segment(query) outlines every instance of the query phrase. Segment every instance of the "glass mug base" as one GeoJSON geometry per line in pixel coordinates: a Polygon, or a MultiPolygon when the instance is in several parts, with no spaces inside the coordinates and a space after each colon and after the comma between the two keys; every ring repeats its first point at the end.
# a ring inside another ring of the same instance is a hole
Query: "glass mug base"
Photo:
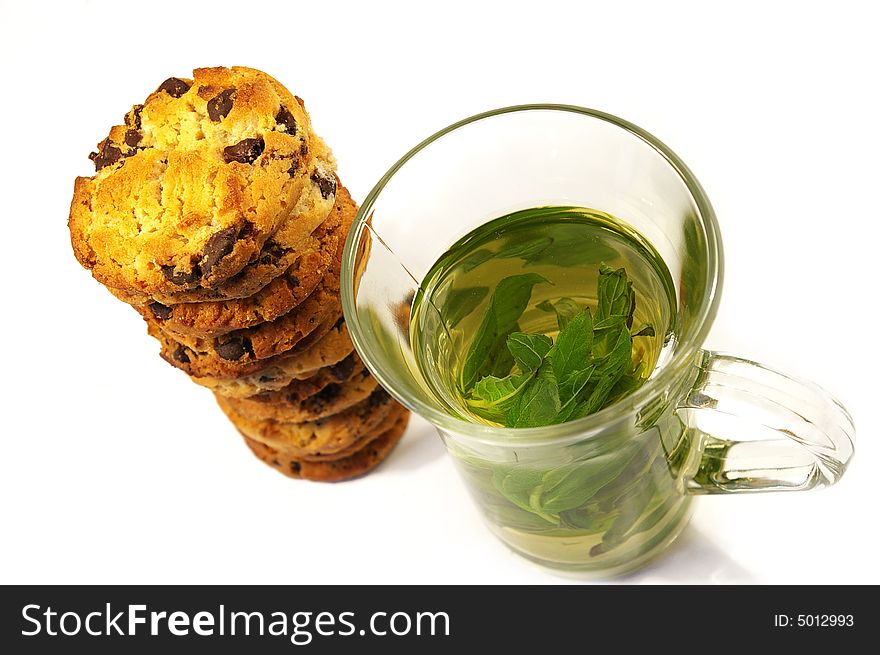
{"type": "Polygon", "coordinates": [[[639,535],[609,552],[590,557],[591,547],[579,539],[561,540],[551,537],[544,538],[495,524],[486,519],[488,529],[516,554],[537,564],[580,579],[597,579],[614,577],[633,572],[649,564],[664,553],[688,525],[694,509],[693,498],[683,496],[680,503],[659,523],[650,532],[639,535]]]}

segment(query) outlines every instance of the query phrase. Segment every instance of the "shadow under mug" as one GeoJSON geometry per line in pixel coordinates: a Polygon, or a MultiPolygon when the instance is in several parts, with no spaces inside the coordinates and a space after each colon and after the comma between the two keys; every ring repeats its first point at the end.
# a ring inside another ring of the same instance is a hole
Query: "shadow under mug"
{"type": "Polygon", "coordinates": [[[748,360],[700,349],[717,311],[723,270],[720,237],[715,214],[699,183],[680,159],[660,141],[631,123],[601,112],[572,106],[532,105],[499,109],[461,121],[425,140],[397,162],[368,195],[349,235],[343,258],[341,294],[347,326],[358,352],[377,380],[400,402],[435,425],[492,530],[516,552],[547,566],[608,576],[640,566],[666,547],[686,525],[693,495],[772,490],[802,490],[834,484],[843,473],[853,453],[854,426],[846,410],[825,391],[748,360]],[[415,291],[433,264],[456,241],[482,224],[516,210],[555,205],[581,206],[606,212],[627,223],[650,242],[665,262],[674,284],[676,306],[669,355],[637,392],[592,415],[563,424],[512,430],[469,422],[453,414],[425,381],[411,346],[409,318],[415,291]]]}

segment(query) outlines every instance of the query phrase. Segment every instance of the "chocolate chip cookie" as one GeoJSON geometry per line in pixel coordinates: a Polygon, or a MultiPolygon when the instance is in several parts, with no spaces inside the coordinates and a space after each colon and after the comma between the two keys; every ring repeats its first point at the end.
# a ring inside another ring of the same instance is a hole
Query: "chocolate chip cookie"
{"type": "Polygon", "coordinates": [[[346,237],[357,211],[357,207],[344,187],[338,197],[335,209],[311,236],[311,244],[290,251],[298,256],[293,264],[282,274],[251,296],[237,300],[193,302],[169,305],[154,301],[135,307],[146,318],[155,320],[163,330],[173,335],[211,337],[254,326],[260,323],[273,321],[296,307],[308,297],[322,281],[327,273],[338,273],[341,268],[341,259],[346,237]]]}
{"type": "Polygon", "coordinates": [[[409,413],[380,388],[354,350],[343,319],[339,294],[343,247],[359,208],[336,175],[332,152],[314,132],[303,102],[266,74],[247,68],[195,69],[192,79],[169,78],[140,105],[135,105],[92,154],[96,175],[77,179],[68,224],[75,255],[115,296],[135,307],[147,324],[148,333],[160,341],[162,357],[214,392],[218,403],[258,456],[292,476],[320,480],[343,480],[369,471],[391,450],[404,431],[409,413]]]}
{"type": "Polygon", "coordinates": [[[328,457],[339,454],[360,440],[374,434],[392,409],[399,407],[382,388],[378,388],[368,398],[340,413],[326,418],[305,422],[289,422],[254,419],[238,413],[223,396],[216,396],[219,405],[237,428],[248,437],[266,444],[276,449],[300,458],[328,457]]]}
{"type": "Polygon", "coordinates": [[[344,237],[338,225],[329,227],[322,225],[314,236],[313,243],[299,251],[297,259],[291,267],[253,295],[242,299],[165,305],[155,301],[134,307],[145,317],[156,321],[162,329],[173,334],[209,338],[272,321],[289,312],[305,300],[322,281],[326,272],[333,261],[340,237],[344,237]]]}
{"type": "MultiPolygon", "coordinates": [[[[181,289],[170,293],[155,292],[148,294],[127,290],[114,294],[127,302],[142,305],[156,302],[166,305],[240,299],[255,294],[277,277],[283,274],[298,258],[301,251],[310,247],[314,233],[303,236],[304,229],[318,226],[314,229],[330,229],[347,221],[349,226],[357,212],[357,207],[346,189],[335,184],[336,176],[331,176],[338,191],[331,191],[321,176],[312,175],[297,205],[278,231],[267,240],[256,258],[235,275],[210,288],[181,289]]],[[[319,167],[322,159],[320,154],[318,160],[319,167]]]]}
{"type": "MultiPolygon", "coordinates": [[[[295,379],[278,391],[285,393],[285,402],[292,404],[297,404],[318,393],[330,384],[344,384],[356,378],[361,379],[369,374],[356,352],[352,353],[337,365],[327,366],[306,374],[305,377],[295,379]]],[[[262,391],[246,398],[250,399],[267,401],[275,391],[262,391]]],[[[233,396],[221,394],[230,399],[239,399],[233,396]]]]}
{"type": "Polygon", "coordinates": [[[314,390],[321,383],[328,379],[330,375],[316,375],[317,380],[309,379],[293,382],[282,390],[258,394],[250,398],[239,399],[227,398],[226,402],[238,413],[258,420],[267,419],[286,422],[313,421],[343,411],[367,398],[377,388],[377,382],[365,368],[350,379],[342,382],[329,381],[318,389],[314,390]]]}
{"type": "MultiPolygon", "coordinates": [[[[229,398],[244,398],[285,388],[295,381],[313,380],[318,373],[323,373],[328,383],[345,381],[362,366],[350,340],[344,322],[339,322],[312,344],[298,352],[287,353],[268,359],[254,372],[234,378],[206,377],[190,376],[193,381],[229,398]]],[[[163,346],[162,356],[166,359],[174,354],[166,352],[163,346]]]]}
{"type": "Polygon", "coordinates": [[[400,408],[392,425],[375,439],[367,443],[359,450],[343,458],[326,461],[309,461],[297,459],[289,454],[283,453],[265,444],[243,435],[246,444],[256,457],[273,468],[290,477],[316,481],[333,482],[351,479],[362,475],[372,470],[388,456],[404,434],[410,415],[400,408]]]}
{"type": "MultiPolygon", "coordinates": [[[[125,124],[113,127],[91,156],[97,173],[76,180],[69,221],[72,244],[77,258],[103,284],[127,291],[146,294],[170,294],[187,289],[210,288],[238,273],[258,256],[269,238],[284,224],[313,176],[326,187],[333,171],[318,170],[311,150],[312,132],[310,120],[299,101],[271,77],[254,69],[240,68],[195,69],[192,79],[171,78],[125,115],[125,124]]],[[[316,225],[301,225],[300,234],[303,239],[316,225]]]]}
{"type": "Polygon", "coordinates": [[[171,364],[194,376],[235,377],[241,374],[252,373],[260,367],[260,361],[291,350],[328,320],[336,320],[340,314],[341,308],[338,293],[338,276],[331,271],[323,279],[318,287],[302,303],[286,314],[275,320],[213,338],[205,338],[171,334],[152,319],[146,318],[149,333],[159,339],[164,351],[172,350],[171,364]]]}

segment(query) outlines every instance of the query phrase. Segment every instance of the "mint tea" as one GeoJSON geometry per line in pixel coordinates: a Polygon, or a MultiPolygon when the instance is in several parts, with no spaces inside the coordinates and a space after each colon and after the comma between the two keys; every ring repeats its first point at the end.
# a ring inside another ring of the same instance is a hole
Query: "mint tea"
{"type": "MultiPolygon", "coordinates": [[[[412,307],[411,341],[423,378],[450,413],[464,420],[498,427],[527,428],[560,424],[594,414],[624,400],[652,375],[674,342],[675,309],[673,283],[661,258],[642,236],[608,214],[580,207],[542,207],[512,213],[484,224],[454,244],[426,274],[412,307]]],[[[627,424],[614,439],[606,434],[593,445],[555,449],[553,457],[532,448],[510,449],[512,461],[461,450],[447,442],[492,528],[521,553],[568,568],[607,568],[621,546],[631,562],[634,548],[650,552],[680,520],[687,504],[675,485],[671,469],[686,451],[681,425],[654,425],[670,435],[665,446],[654,431],[643,432],[627,424]]]]}
{"type": "Polygon", "coordinates": [[[348,329],[365,364],[392,395],[435,426],[493,532],[517,552],[547,567],[610,576],[636,568],[660,553],[686,526],[694,495],[814,489],[836,483],[853,457],[854,425],[844,406],[824,390],[749,359],[707,350],[704,343],[718,309],[724,268],[719,224],[706,194],[684,162],[663,143],[636,125],[601,111],[567,105],[540,104],[501,108],[462,120],[432,135],[401,158],[366,197],[347,243],[342,270],[341,296],[348,329]]]}

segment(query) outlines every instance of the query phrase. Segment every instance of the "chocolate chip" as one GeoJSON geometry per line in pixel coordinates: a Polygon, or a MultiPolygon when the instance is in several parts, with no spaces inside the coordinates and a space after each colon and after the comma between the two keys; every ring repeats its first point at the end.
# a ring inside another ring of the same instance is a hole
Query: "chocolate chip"
{"type": "Polygon", "coordinates": [[[108,137],[98,145],[100,151],[91,153],[89,157],[94,163],[97,172],[106,166],[114,164],[124,155],[121,150],[110,142],[108,137]]]}
{"type": "Polygon", "coordinates": [[[190,363],[190,359],[187,353],[185,348],[183,346],[179,346],[174,352],[172,356],[174,360],[183,363],[190,363]]]}
{"type": "Polygon", "coordinates": [[[281,465],[278,459],[272,459],[271,461],[272,465],[276,467],[280,467],[281,465]]]}
{"type": "Polygon", "coordinates": [[[333,383],[328,385],[323,389],[312,397],[316,401],[323,404],[331,401],[339,397],[342,392],[342,387],[338,384],[333,383]]]}
{"type": "Polygon", "coordinates": [[[166,80],[158,87],[157,92],[164,91],[174,98],[179,98],[189,90],[191,84],[179,78],[171,77],[166,80]]]}
{"type": "Polygon", "coordinates": [[[304,141],[300,144],[299,153],[302,157],[303,157],[307,156],[309,152],[308,144],[304,141]]]}
{"type": "Polygon", "coordinates": [[[328,367],[329,371],[337,380],[342,381],[348,379],[354,370],[355,366],[355,362],[353,357],[350,354],[349,356],[337,363],[328,367]]]}
{"type": "MultiPolygon", "coordinates": [[[[231,285],[235,285],[246,277],[248,273],[248,267],[246,267],[224,281],[221,281],[231,285]]],[[[212,288],[210,294],[212,299],[221,300],[223,297],[223,293],[215,288],[212,288]]]]}
{"type": "Polygon", "coordinates": [[[345,321],[345,317],[341,316],[333,326],[332,329],[337,329],[341,327],[344,323],[345,321]]]}
{"type": "Polygon", "coordinates": [[[236,90],[234,87],[221,92],[207,103],[207,110],[209,118],[214,122],[218,122],[223,118],[227,116],[233,107],[234,97],[236,90]]]}
{"type": "Polygon", "coordinates": [[[383,388],[379,387],[370,395],[367,402],[369,407],[372,408],[386,404],[390,399],[389,395],[383,388]]]}
{"type": "Polygon", "coordinates": [[[300,283],[299,278],[295,275],[290,274],[285,276],[290,287],[295,288],[299,287],[300,283]]]}
{"type": "Polygon", "coordinates": [[[279,125],[284,125],[288,134],[292,136],[297,133],[297,123],[292,113],[285,107],[281,105],[279,110],[275,117],[276,123],[279,125]]]}
{"type": "Polygon", "coordinates": [[[290,464],[290,468],[292,472],[297,473],[300,471],[301,467],[300,463],[295,461],[291,461],[290,464]]]}
{"type": "Polygon", "coordinates": [[[245,220],[243,225],[240,229],[238,233],[238,239],[240,240],[248,237],[254,233],[255,227],[253,223],[249,220],[245,220]]]}
{"type": "Polygon", "coordinates": [[[253,163],[262,153],[265,146],[262,138],[249,138],[241,141],[231,146],[225,147],[223,152],[226,163],[237,162],[247,164],[253,163]]]}
{"type": "Polygon", "coordinates": [[[247,353],[240,341],[231,341],[218,345],[215,349],[218,355],[225,360],[236,361],[240,359],[247,353]]]}
{"type": "Polygon", "coordinates": [[[142,138],[141,134],[138,130],[132,129],[128,129],[125,133],[124,140],[125,144],[133,148],[137,147],[140,142],[142,138]]]}
{"type": "Polygon", "coordinates": [[[157,302],[150,302],[149,307],[154,317],[160,320],[166,320],[171,317],[173,308],[157,302]]]}
{"type": "Polygon", "coordinates": [[[201,271],[198,265],[193,266],[192,270],[188,272],[183,271],[177,272],[174,265],[162,265],[161,268],[163,274],[167,280],[174,284],[179,285],[191,284],[197,281],[201,278],[201,271]]]}
{"type": "Polygon", "coordinates": [[[288,249],[273,241],[269,241],[263,248],[259,263],[265,265],[275,265],[288,251],[288,249]]]}
{"type": "Polygon", "coordinates": [[[203,255],[200,261],[200,268],[204,276],[208,276],[215,266],[227,255],[232,251],[237,240],[238,228],[233,226],[219,231],[213,234],[208,240],[203,250],[203,255]]]}
{"type": "Polygon", "coordinates": [[[222,358],[228,361],[238,361],[247,354],[253,356],[253,349],[249,339],[245,337],[234,337],[228,341],[217,345],[215,348],[216,353],[222,358]]]}
{"type": "Polygon", "coordinates": [[[287,172],[290,177],[295,177],[297,171],[299,167],[299,161],[295,158],[291,160],[291,164],[287,172]]]}
{"type": "Polygon", "coordinates": [[[318,187],[324,200],[328,198],[336,193],[336,180],[334,176],[322,173],[316,169],[311,175],[311,179],[318,187]]]}
{"type": "Polygon", "coordinates": [[[141,113],[143,109],[143,105],[138,104],[133,106],[131,110],[125,115],[124,120],[126,126],[139,130],[141,127],[141,113]]]}

